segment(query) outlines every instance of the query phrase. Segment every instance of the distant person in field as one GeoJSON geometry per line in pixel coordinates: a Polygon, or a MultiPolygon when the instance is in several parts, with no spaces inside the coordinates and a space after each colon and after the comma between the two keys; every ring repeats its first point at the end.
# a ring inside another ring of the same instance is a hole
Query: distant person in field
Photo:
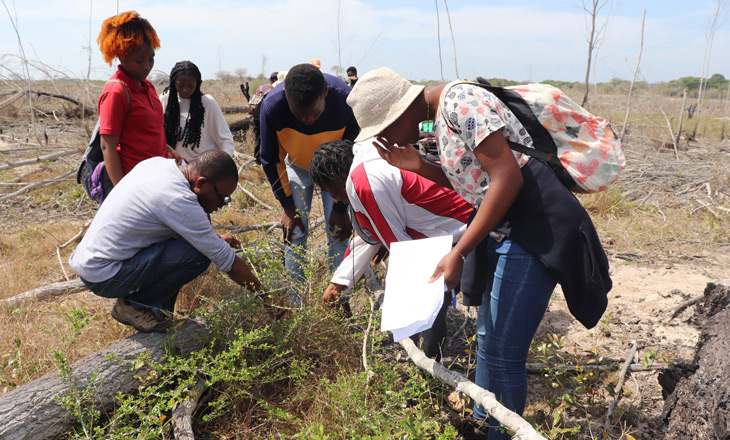
{"type": "MultiPolygon", "coordinates": [[[[340,79],[323,73],[313,64],[299,64],[289,70],[284,81],[268,94],[261,107],[261,162],[272,189],[283,210],[281,221],[286,248],[285,265],[294,280],[303,281],[302,257],[307,245],[309,230],[308,222],[314,188],[309,171],[309,165],[316,149],[324,142],[340,139],[354,140],[359,130],[351,109],[345,101],[351,89],[340,79]]],[[[351,233],[351,225],[346,213],[346,201],[335,202],[329,193],[322,191],[322,198],[329,249],[330,266],[333,270],[341,261],[351,233]]],[[[292,291],[292,298],[296,303],[301,299],[292,291]]]]}
{"type": "Polygon", "coordinates": [[[203,94],[201,90],[202,78],[198,67],[190,61],[182,61],[175,64],[170,73],[169,85],[165,89],[159,98],[164,109],[164,127],[166,142],[171,149],[172,157],[178,160],[182,158],[188,162],[207,150],[218,150],[223,151],[229,155],[233,154],[235,146],[228,124],[216,100],[209,94],[203,94]]]}
{"type": "Polygon", "coordinates": [[[261,106],[264,99],[271,90],[273,90],[274,86],[278,79],[278,72],[271,72],[268,83],[261,84],[256,90],[249,103],[249,113],[252,115],[254,123],[255,144],[254,149],[254,157],[257,163],[260,164],[260,116],[261,106]]]}
{"type": "Polygon", "coordinates": [[[171,325],[175,302],[180,288],[204,272],[212,261],[235,282],[256,291],[260,290],[261,284],[241,258],[237,257],[232,247],[241,243],[230,234],[216,235],[207,215],[227,204],[238,183],[238,172],[234,161],[226,152],[208,149],[186,165],[179,166],[174,160],[158,157],[142,161],[119,183],[101,206],[82,241],[70,257],[69,264],[89,289],[99,297],[118,298],[111,312],[113,318],[142,332],[163,332],[171,325]]]}
{"type": "Polygon", "coordinates": [[[157,156],[168,157],[163,124],[163,109],[154,87],[147,78],[154,65],[155,49],[160,47],[159,39],[153,27],[135,11],[128,11],[104,20],[97,42],[106,62],[110,65],[115,58],[120,61],[117,70],[103,88],[98,104],[101,148],[103,155],[102,185],[106,194],[127,174],[140,162],[148,158],[157,156]]]}
{"type": "Polygon", "coordinates": [[[354,87],[358,79],[357,72],[357,70],[355,66],[351,66],[347,68],[346,72],[348,80],[348,84],[351,88],[354,87]]]}

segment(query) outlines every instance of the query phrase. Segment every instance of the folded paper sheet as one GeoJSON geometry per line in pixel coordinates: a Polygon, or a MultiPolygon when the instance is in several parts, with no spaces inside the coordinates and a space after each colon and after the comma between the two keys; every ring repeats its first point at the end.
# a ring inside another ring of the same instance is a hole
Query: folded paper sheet
{"type": "Polygon", "coordinates": [[[443,303],[444,282],[442,277],[431,283],[427,282],[433,273],[439,261],[450,251],[452,243],[452,235],[416,240],[392,243],[385,283],[385,295],[381,323],[381,331],[392,331],[395,342],[431,327],[443,303]]]}

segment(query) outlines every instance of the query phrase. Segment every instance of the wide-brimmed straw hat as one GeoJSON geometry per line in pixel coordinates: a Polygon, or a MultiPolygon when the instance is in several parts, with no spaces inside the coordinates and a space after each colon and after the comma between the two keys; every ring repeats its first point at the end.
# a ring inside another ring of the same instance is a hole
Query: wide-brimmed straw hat
{"type": "Polygon", "coordinates": [[[357,82],[347,98],[347,103],[352,109],[361,130],[355,141],[358,142],[379,134],[400,117],[421,92],[425,86],[412,84],[388,67],[381,67],[362,76],[357,82]]]}

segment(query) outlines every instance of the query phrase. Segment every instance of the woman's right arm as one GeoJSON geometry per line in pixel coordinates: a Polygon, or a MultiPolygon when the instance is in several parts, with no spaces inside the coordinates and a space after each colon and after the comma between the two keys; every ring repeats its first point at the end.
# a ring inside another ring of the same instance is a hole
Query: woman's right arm
{"type": "Polygon", "coordinates": [[[120,136],[110,135],[105,135],[101,134],[101,151],[102,149],[106,170],[113,184],[116,186],[124,175],[121,164],[118,152],[116,148],[119,142],[120,136]]]}

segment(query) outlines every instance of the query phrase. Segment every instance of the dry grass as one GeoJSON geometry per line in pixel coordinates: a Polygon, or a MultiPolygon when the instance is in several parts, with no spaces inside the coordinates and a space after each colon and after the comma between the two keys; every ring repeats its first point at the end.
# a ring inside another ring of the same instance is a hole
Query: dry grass
{"type": "MultiPolygon", "coordinates": [[[[721,105],[709,102],[703,118],[708,124],[697,141],[682,141],[677,161],[661,109],[672,119],[674,129],[681,100],[644,94],[634,97],[625,145],[628,165],[619,182],[606,192],[579,197],[593,217],[609,254],[635,263],[650,264],[692,260],[712,268],[714,252],[728,252],[730,227],[727,210],[730,206],[730,160],[727,143],[717,142],[721,105]]],[[[5,324],[0,331],[1,392],[55,370],[52,350],[66,350],[70,361],[82,358],[132,333],[128,327],[116,323],[107,313],[114,302],[83,292],[50,301],[30,304],[14,311],[0,310],[0,319],[5,324]],[[66,317],[75,310],[83,310],[94,318],[81,332],[76,343],[66,317]]],[[[0,204],[0,217],[5,227],[0,237],[0,299],[63,279],[63,272],[56,256],[56,247],[75,235],[83,224],[93,216],[93,205],[73,180],[29,192],[0,204]]],[[[240,191],[235,192],[232,204],[213,215],[213,225],[254,225],[279,220],[281,214],[261,168],[252,163],[242,175],[240,184],[274,209],[267,210],[240,191]]],[[[35,140],[27,125],[29,119],[21,105],[0,108],[0,160],[15,161],[48,153],[35,140]]],[[[51,147],[84,145],[90,121],[53,119],[53,111],[62,111],[66,104],[49,100],[41,102],[46,115],[43,125],[51,147]]],[[[183,314],[203,306],[205,298],[218,298],[230,294],[233,285],[226,277],[213,269],[182,289],[176,312],[183,314]]],[[[0,183],[7,183],[31,171],[22,182],[30,182],[52,177],[75,167],[81,154],[53,162],[0,171],[0,183]]],[[[591,111],[612,120],[619,133],[625,112],[626,96],[600,96],[591,106],[591,111]]],[[[237,84],[206,80],[202,89],[213,95],[222,106],[246,104],[237,84]]],[[[248,248],[270,251],[281,235],[278,230],[265,237],[261,231],[237,234],[248,248]]],[[[316,408],[316,389],[303,387],[292,401],[316,408]]],[[[249,134],[237,134],[237,151],[251,155],[253,150],[249,134]]],[[[317,282],[311,289],[316,292],[328,278],[322,270],[316,274],[317,282]]],[[[315,247],[323,241],[321,229],[314,232],[315,247]]],[[[74,246],[70,246],[61,253],[64,265],[74,246]]],[[[0,195],[10,192],[11,185],[0,186],[0,195]]],[[[226,115],[230,122],[244,115],[226,115]]],[[[315,206],[314,216],[321,216],[321,210],[315,206]]],[[[79,93],[69,87],[64,93],[79,93]]]]}

